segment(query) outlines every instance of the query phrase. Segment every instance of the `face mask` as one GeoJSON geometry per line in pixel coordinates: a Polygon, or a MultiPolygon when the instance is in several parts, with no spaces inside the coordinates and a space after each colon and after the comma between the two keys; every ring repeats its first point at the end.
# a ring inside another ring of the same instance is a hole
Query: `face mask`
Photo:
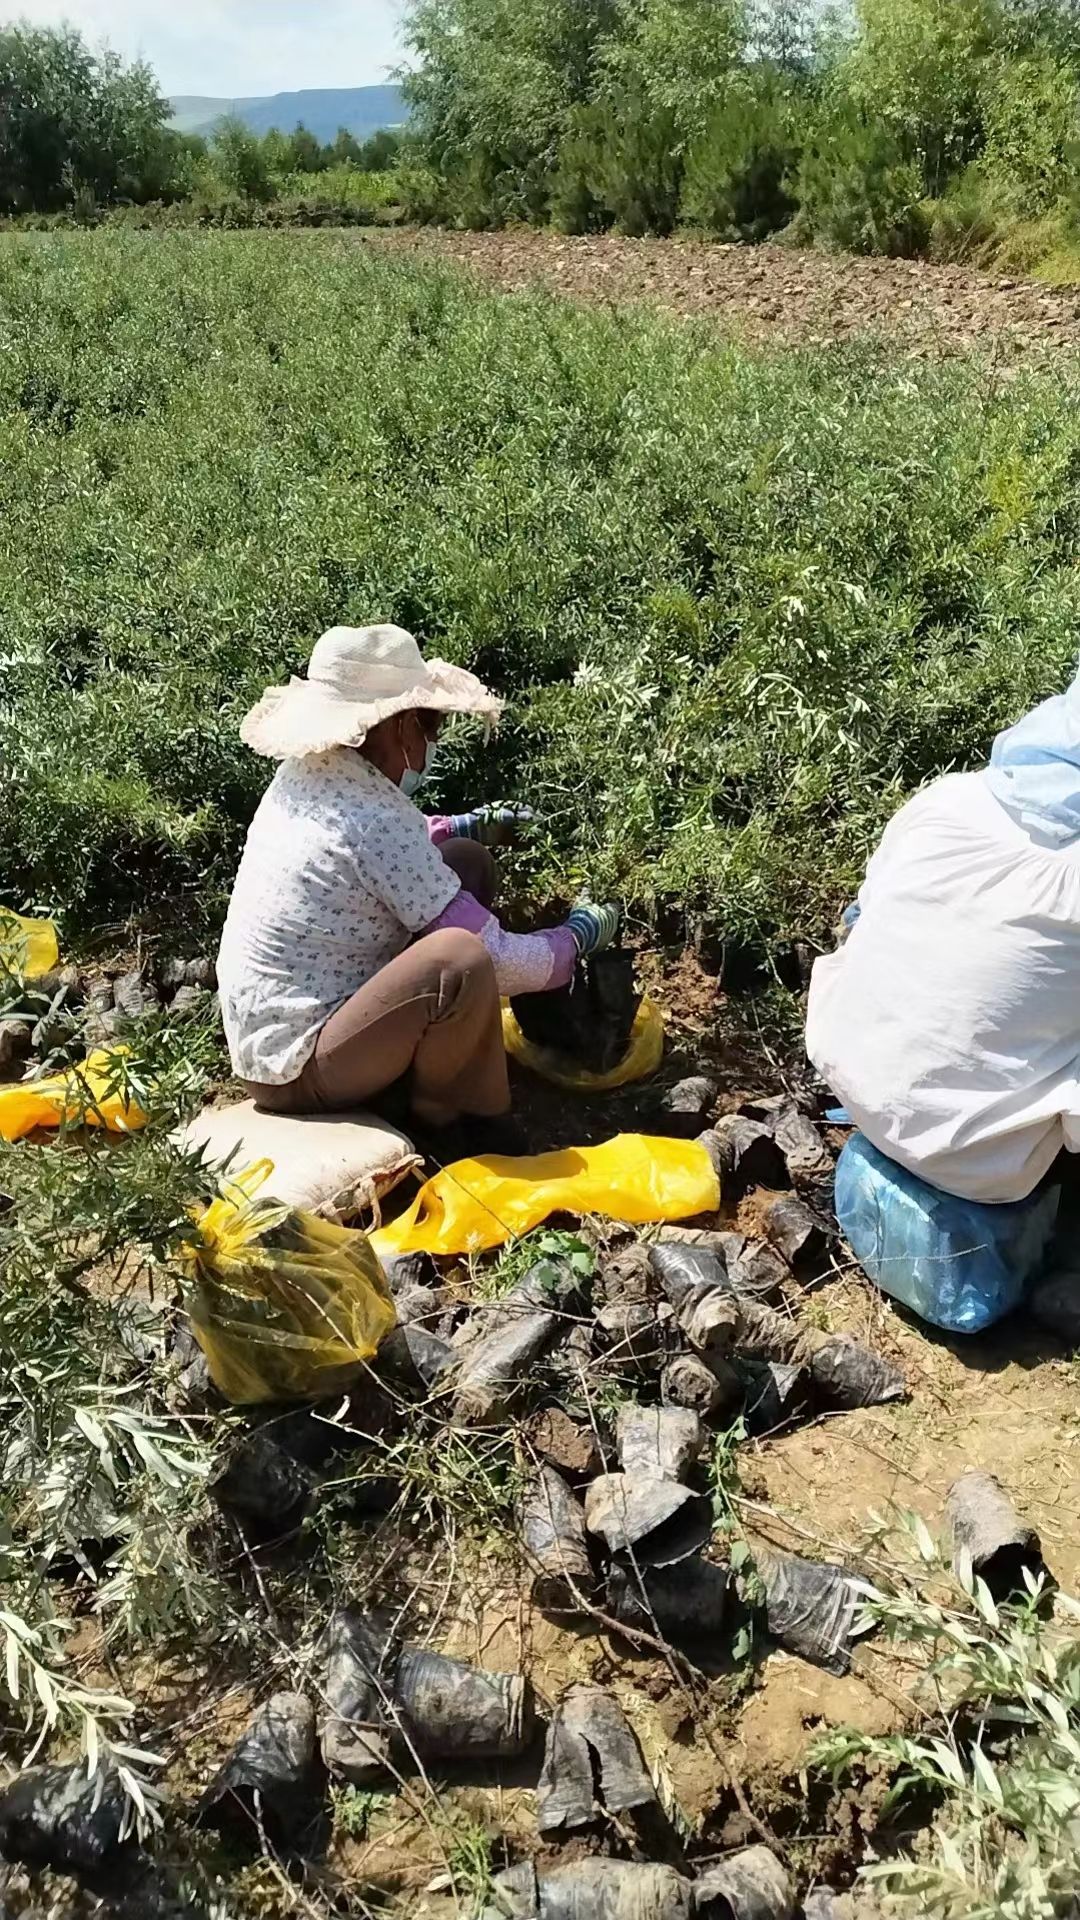
{"type": "Polygon", "coordinates": [[[437,741],[429,740],[426,745],[424,765],[421,770],[415,770],[408,763],[399,780],[400,788],[407,798],[414,798],[425,780],[430,778],[436,766],[438,755],[437,741]]]}

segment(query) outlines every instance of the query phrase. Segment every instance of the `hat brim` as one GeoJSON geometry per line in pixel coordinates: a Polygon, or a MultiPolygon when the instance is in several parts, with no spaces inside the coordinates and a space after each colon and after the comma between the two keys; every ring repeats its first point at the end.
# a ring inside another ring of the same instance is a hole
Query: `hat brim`
{"type": "Polygon", "coordinates": [[[438,660],[426,661],[423,674],[410,686],[394,694],[367,701],[351,700],[316,682],[295,678],[286,687],[269,688],[241,723],[240,735],[247,746],[264,757],[280,760],[312,756],[344,746],[359,747],[377,724],[399,713],[421,710],[452,714],[474,714],[492,722],[500,718],[505,703],[489,691],[478,678],[463,669],[438,660]]]}

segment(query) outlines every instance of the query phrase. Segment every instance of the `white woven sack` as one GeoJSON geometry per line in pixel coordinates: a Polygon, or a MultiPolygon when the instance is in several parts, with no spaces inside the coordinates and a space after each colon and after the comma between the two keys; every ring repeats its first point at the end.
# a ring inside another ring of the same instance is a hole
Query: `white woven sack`
{"type": "Polygon", "coordinates": [[[178,1138],[183,1147],[204,1151],[208,1161],[215,1164],[230,1160],[230,1172],[238,1173],[261,1159],[272,1161],[274,1170],[260,1196],[273,1197],[285,1205],[341,1222],[378,1205],[379,1200],[422,1162],[406,1135],[375,1116],[363,1112],[295,1117],[262,1113],[250,1101],[220,1109],[205,1109],[178,1138]]]}

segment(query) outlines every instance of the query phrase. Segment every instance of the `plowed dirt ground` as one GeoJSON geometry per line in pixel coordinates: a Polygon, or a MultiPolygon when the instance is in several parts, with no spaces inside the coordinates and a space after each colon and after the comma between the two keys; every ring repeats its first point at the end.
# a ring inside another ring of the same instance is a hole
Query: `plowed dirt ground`
{"type": "Polygon", "coordinates": [[[684,315],[712,315],[736,336],[752,342],[809,343],[878,336],[914,357],[934,357],[990,347],[1007,362],[1080,345],[1080,288],[1052,288],[1033,282],[995,278],[958,266],[934,266],[920,261],[859,258],[771,245],[745,246],[604,236],[571,237],[524,228],[486,234],[427,229],[365,231],[362,243],[458,265],[511,292],[537,286],[592,304],[651,303],[684,315]]]}

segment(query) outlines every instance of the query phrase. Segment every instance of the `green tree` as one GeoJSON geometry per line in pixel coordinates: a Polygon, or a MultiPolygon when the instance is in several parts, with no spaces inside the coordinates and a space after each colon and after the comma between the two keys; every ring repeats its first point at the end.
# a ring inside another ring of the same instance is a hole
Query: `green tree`
{"type": "Polygon", "coordinates": [[[858,37],[852,53],[834,79],[869,127],[880,126],[898,141],[902,152],[921,168],[927,192],[937,196],[964,164],[978,153],[982,138],[981,96],[986,62],[994,49],[1001,15],[995,0],[875,0],[855,0],[858,37]]]}
{"type": "Polygon", "coordinates": [[[804,147],[798,170],[796,189],[799,208],[797,231],[802,239],[863,254],[911,255],[923,250],[927,236],[922,204],[923,182],[918,164],[905,156],[900,140],[883,119],[866,120],[847,98],[842,98],[826,107],[804,147]]]}
{"type": "Polygon", "coordinates": [[[274,191],[263,143],[238,116],[228,116],[220,121],[214,131],[211,154],[215,170],[225,187],[234,193],[248,199],[265,202],[272,198],[274,191]]]}
{"type": "Polygon", "coordinates": [[[279,179],[289,174],[293,170],[292,137],[275,127],[268,130],[261,140],[262,157],[268,175],[274,179],[279,179]]]}
{"type": "Polygon", "coordinates": [[[402,143],[401,135],[393,129],[380,129],[357,148],[356,162],[362,170],[370,172],[387,172],[396,165],[401,155],[402,143]]]}
{"type": "Polygon", "coordinates": [[[563,231],[580,232],[615,225],[623,232],[634,235],[671,233],[678,217],[683,165],[676,128],[671,115],[629,90],[620,90],[599,102],[577,110],[561,148],[558,168],[553,183],[552,219],[563,231]]]}
{"type": "Polygon", "coordinates": [[[203,136],[196,134],[180,134],[169,130],[166,137],[165,152],[165,169],[158,196],[169,203],[190,199],[196,192],[209,169],[209,144],[203,136]]]}
{"type": "Polygon", "coordinates": [[[759,240],[787,224],[796,210],[789,184],[800,157],[800,102],[791,83],[781,81],[770,66],[758,66],[741,86],[729,89],[728,98],[702,136],[691,147],[687,161],[681,210],[685,222],[706,228],[728,240],[759,240]]]}
{"type": "Polygon", "coordinates": [[[1001,29],[1006,45],[1023,56],[1038,52],[1047,53],[1073,67],[1080,68],[1080,0],[1001,0],[1001,29]]]}
{"type": "Polygon", "coordinates": [[[361,144],[350,130],[343,126],[339,129],[330,149],[331,164],[335,166],[353,165],[362,166],[362,149],[361,144]]]}
{"type": "Polygon", "coordinates": [[[614,215],[608,200],[605,177],[605,152],[610,133],[610,108],[590,102],[574,108],[560,145],[558,162],[552,185],[551,221],[562,232],[573,234],[602,230],[612,224],[614,215]]]}
{"type": "Polygon", "coordinates": [[[786,74],[800,74],[806,72],[813,58],[815,43],[815,12],[809,0],[752,0],[748,24],[751,43],[755,56],[770,63],[786,74]]]}
{"type": "Polygon", "coordinates": [[[97,201],[156,198],[167,182],[176,151],[167,129],[168,108],[148,67],[139,62],[129,66],[109,51],[95,56],[73,29],[38,29],[20,25],[0,31],[0,211],[47,210],[70,204],[78,194],[97,201]]]}
{"type": "Polygon", "coordinates": [[[732,74],[742,59],[749,27],[744,0],[619,0],[616,31],[608,37],[604,50],[605,65],[614,82],[632,96],[638,93],[653,111],[670,116],[678,141],[685,142],[701,135],[715,113],[732,74]]]}
{"type": "Polygon", "coordinates": [[[1014,192],[1018,211],[1028,216],[1046,211],[1059,199],[1070,172],[1071,153],[1076,139],[1080,101],[1077,72],[1048,53],[1039,53],[1003,62],[986,78],[983,101],[986,143],[979,162],[980,171],[1014,192]]]}
{"type": "Polygon", "coordinates": [[[168,175],[172,147],[166,128],[168,109],[150,69],[141,62],[129,66],[109,50],[95,60],[95,83],[91,98],[88,148],[85,161],[86,178],[101,201],[118,198],[141,199],[156,197],[168,175]]]}
{"type": "Polygon", "coordinates": [[[484,195],[516,212],[542,212],[546,206],[547,185],[572,108],[590,97],[595,85],[597,48],[617,19],[617,0],[413,0],[406,14],[406,39],[415,61],[403,80],[422,157],[444,175],[479,182],[484,195]]]}
{"type": "Polygon", "coordinates": [[[302,122],[297,124],[288,141],[288,146],[291,164],[289,170],[294,172],[312,174],[324,170],[328,162],[328,157],[316,136],[302,122]]]}

